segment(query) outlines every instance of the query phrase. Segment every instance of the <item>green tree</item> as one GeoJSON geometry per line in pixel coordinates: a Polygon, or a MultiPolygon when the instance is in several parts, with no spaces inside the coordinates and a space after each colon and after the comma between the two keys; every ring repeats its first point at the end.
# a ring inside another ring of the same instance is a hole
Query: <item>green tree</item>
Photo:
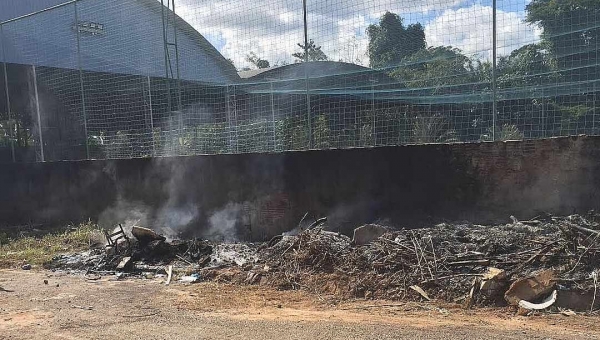
{"type": "Polygon", "coordinates": [[[498,65],[498,88],[508,88],[519,87],[529,85],[539,85],[546,84],[550,81],[556,80],[557,74],[556,61],[546,48],[541,44],[528,44],[514,51],[508,56],[503,56],[499,58],[498,65]]]}
{"type": "Polygon", "coordinates": [[[429,48],[420,50],[404,59],[403,63],[404,65],[393,70],[390,75],[402,81],[410,88],[431,88],[431,93],[463,91],[460,87],[452,87],[449,85],[463,85],[473,83],[478,76],[476,67],[471,59],[463,54],[459,49],[448,47],[431,47],[429,48]]]}
{"type": "MultiPolygon", "coordinates": [[[[518,140],[524,140],[524,135],[515,124],[505,124],[496,128],[495,136],[495,140],[499,141],[518,140]]],[[[483,141],[493,141],[492,134],[492,129],[488,128],[485,134],[482,134],[480,138],[483,141]]]]}
{"type": "Polygon", "coordinates": [[[317,116],[315,122],[314,121],[313,134],[314,148],[321,149],[331,148],[331,131],[329,127],[329,123],[326,114],[322,114],[317,116]]]}
{"type": "Polygon", "coordinates": [[[445,143],[458,142],[459,140],[454,129],[452,129],[450,124],[446,118],[442,115],[437,113],[419,114],[412,118],[412,123],[413,143],[421,144],[426,143],[445,143]]]}
{"type": "Polygon", "coordinates": [[[588,82],[600,80],[600,28],[597,21],[600,16],[600,0],[532,0],[527,7],[527,21],[543,28],[542,43],[547,49],[555,63],[552,71],[555,82],[570,86],[559,86],[554,92],[557,96],[543,98],[541,106],[545,108],[545,112],[550,112],[553,121],[552,130],[545,136],[586,133],[595,134],[600,133],[600,129],[592,129],[593,125],[587,124],[594,114],[598,103],[598,93],[591,93],[588,82]],[[565,95],[560,95],[563,90],[565,95]]]}
{"type": "Polygon", "coordinates": [[[422,25],[418,23],[405,27],[401,19],[397,14],[386,12],[380,19],[379,24],[372,24],[367,29],[367,34],[369,39],[368,52],[370,60],[370,66],[373,68],[383,68],[397,65],[405,58],[412,55],[418,51],[426,48],[425,34],[422,25]]]}
{"type": "Polygon", "coordinates": [[[227,60],[226,58],[227,62],[229,62],[233,67],[237,69],[237,68],[233,59],[231,58],[227,58],[227,60]]]}
{"type": "Polygon", "coordinates": [[[322,51],[321,46],[316,46],[315,42],[311,38],[306,47],[304,44],[297,44],[302,50],[301,52],[297,52],[292,55],[296,59],[295,63],[306,61],[306,53],[308,53],[308,61],[326,61],[330,58],[322,51]]]}
{"type": "Polygon", "coordinates": [[[269,68],[270,64],[268,60],[263,59],[258,56],[253,52],[250,52],[245,58],[249,63],[253,64],[256,68],[261,69],[269,68]]]}
{"type": "Polygon", "coordinates": [[[527,21],[540,26],[543,30],[542,38],[548,45],[564,75],[568,75],[570,81],[596,79],[600,78],[600,55],[598,51],[600,47],[600,27],[598,23],[600,16],[600,0],[533,0],[527,6],[527,21]]]}

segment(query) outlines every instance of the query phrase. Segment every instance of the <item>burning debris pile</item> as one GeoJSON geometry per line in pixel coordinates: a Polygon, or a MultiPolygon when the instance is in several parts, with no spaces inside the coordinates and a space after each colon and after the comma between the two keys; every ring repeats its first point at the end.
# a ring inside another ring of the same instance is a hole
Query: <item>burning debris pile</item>
{"type": "Polygon", "coordinates": [[[93,251],[85,256],[77,255],[58,258],[51,264],[55,267],[65,267],[92,270],[128,270],[122,263],[128,257],[133,263],[129,271],[176,263],[187,267],[186,272],[195,271],[197,280],[214,280],[250,284],[263,284],[282,289],[305,289],[346,298],[409,299],[437,300],[459,302],[468,307],[475,305],[515,305],[527,310],[546,308],[553,305],[574,309],[597,308],[600,302],[596,303],[597,269],[600,250],[600,215],[590,213],[585,216],[574,215],[566,217],[543,216],[527,221],[518,221],[513,218],[513,223],[496,226],[484,226],[468,224],[440,224],[429,228],[394,231],[381,226],[369,225],[357,229],[353,238],[327,231],[321,226],[316,226],[292,236],[286,235],[279,236],[262,245],[230,244],[211,244],[206,241],[183,241],[167,242],[163,239],[128,240],[125,251],[118,250],[113,254],[104,250],[93,251]]]}
{"type": "Polygon", "coordinates": [[[69,255],[62,255],[55,258],[45,266],[51,269],[67,269],[89,273],[112,273],[117,271],[128,272],[140,272],[157,270],[175,261],[181,261],[188,264],[196,263],[198,267],[210,263],[213,252],[212,245],[205,241],[199,240],[167,242],[165,237],[159,235],[150,229],[134,226],[131,230],[129,236],[120,225],[113,233],[105,233],[106,239],[106,245],[82,253],[69,255]]]}

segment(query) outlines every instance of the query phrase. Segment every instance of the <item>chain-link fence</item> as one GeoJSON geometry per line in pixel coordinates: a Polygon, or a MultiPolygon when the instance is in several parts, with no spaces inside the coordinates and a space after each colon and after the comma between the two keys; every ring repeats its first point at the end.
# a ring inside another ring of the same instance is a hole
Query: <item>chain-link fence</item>
{"type": "Polygon", "coordinates": [[[366,0],[119,0],[18,0],[0,5],[0,162],[42,161],[257,152],[418,144],[530,139],[583,134],[600,135],[600,69],[600,1],[583,0],[366,0]]]}

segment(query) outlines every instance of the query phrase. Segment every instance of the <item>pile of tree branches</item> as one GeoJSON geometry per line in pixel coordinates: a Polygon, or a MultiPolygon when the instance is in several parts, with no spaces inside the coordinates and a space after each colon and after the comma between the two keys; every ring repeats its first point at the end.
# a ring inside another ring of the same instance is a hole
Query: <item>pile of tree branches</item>
{"type": "MultiPolygon", "coordinates": [[[[600,258],[600,229],[597,215],[591,213],[586,216],[573,215],[566,217],[543,216],[529,221],[515,221],[507,225],[487,226],[464,224],[440,224],[430,228],[394,231],[389,232],[365,246],[353,246],[349,237],[317,228],[305,231],[296,236],[285,237],[270,247],[266,247],[260,252],[261,266],[254,267],[274,286],[291,289],[306,288],[318,292],[339,294],[350,297],[367,297],[393,299],[424,298],[414,287],[425,289],[427,298],[458,301],[468,292],[475,278],[482,277],[492,268],[500,270],[506,274],[506,284],[542,269],[551,268],[555,270],[563,288],[588,290],[594,287],[592,275],[600,258]]],[[[503,297],[499,296],[481,296],[482,301],[498,302],[503,297]]]]}

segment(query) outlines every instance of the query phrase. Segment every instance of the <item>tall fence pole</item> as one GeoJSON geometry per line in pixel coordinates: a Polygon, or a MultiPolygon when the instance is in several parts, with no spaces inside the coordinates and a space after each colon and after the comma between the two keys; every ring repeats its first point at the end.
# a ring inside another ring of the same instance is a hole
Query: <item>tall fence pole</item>
{"type": "Polygon", "coordinates": [[[274,97],[274,88],[272,80],[270,83],[270,94],[271,106],[272,120],[273,140],[273,151],[276,151],[277,147],[276,136],[276,123],[275,118],[274,97]]]}
{"type": "Polygon", "coordinates": [[[176,63],[176,69],[177,83],[176,81],[177,90],[178,110],[182,111],[182,104],[181,85],[180,68],[179,59],[178,38],[178,34],[176,22],[177,19],[175,7],[175,0],[172,0],[172,10],[174,39],[174,43],[176,63]]]}
{"type": "MultiPolygon", "coordinates": [[[[179,117],[178,122],[178,137],[183,139],[184,125],[183,123],[184,117],[183,118],[184,113],[182,103],[181,83],[180,72],[179,57],[177,23],[177,19],[175,7],[175,0],[172,0],[172,6],[173,28],[174,40],[173,44],[175,49],[176,74],[177,78],[176,80],[177,94],[177,108],[179,117]]],[[[183,145],[179,143],[179,154],[182,154],[181,149],[183,145]]]]}
{"type": "Polygon", "coordinates": [[[148,92],[149,100],[150,127],[151,136],[152,142],[152,154],[153,158],[156,154],[156,151],[154,133],[153,109],[152,97],[152,93],[151,80],[149,74],[147,77],[148,92]]]}
{"type": "Polygon", "coordinates": [[[227,94],[226,92],[227,100],[226,99],[227,107],[227,117],[229,134],[229,153],[238,153],[238,143],[239,145],[237,126],[237,109],[235,89],[235,85],[227,85],[227,94]],[[230,86],[233,90],[230,96],[230,86]]]}
{"type": "Polygon", "coordinates": [[[544,92],[542,89],[541,106],[542,104],[541,119],[542,136],[543,138],[547,137],[546,128],[546,102],[544,92]]]}
{"type": "Polygon", "coordinates": [[[12,116],[9,90],[8,81],[7,67],[5,51],[4,46],[4,38],[3,25],[0,25],[0,50],[2,54],[4,76],[5,92],[7,103],[7,107],[8,121],[7,125],[9,142],[11,150],[11,154],[12,162],[16,162],[14,142],[12,135],[12,128],[11,124],[12,116]]]}
{"type": "Polygon", "coordinates": [[[310,97],[310,93],[308,75],[309,50],[308,41],[309,41],[308,37],[307,14],[307,0],[303,0],[303,14],[304,36],[304,68],[305,74],[306,96],[307,122],[308,122],[308,148],[313,149],[312,127],[311,106],[310,97]]]}
{"type": "Polygon", "coordinates": [[[492,67],[492,130],[492,140],[496,140],[496,131],[497,109],[497,59],[497,0],[493,0],[493,19],[492,17],[493,25],[493,30],[492,34],[493,38],[493,43],[492,60],[493,58],[492,67]]]}
{"type": "Polygon", "coordinates": [[[597,97],[596,90],[596,82],[594,82],[593,85],[593,90],[592,105],[593,109],[592,120],[592,128],[593,134],[597,135],[596,131],[595,124],[597,112],[596,114],[596,101],[597,97]]]}
{"type": "Polygon", "coordinates": [[[226,85],[225,95],[225,99],[227,114],[226,118],[227,122],[228,131],[227,136],[228,134],[228,151],[229,153],[233,153],[233,141],[232,134],[231,113],[231,108],[229,94],[229,85],[226,85]]]}
{"type": "Polygon", "coordinates": [[[375,96],[375,87],[373,84],[371,87],[371,98],[372,116],[373,114],[372,121],[372,126],[373,142],[373,146],[377,146],[376,121],[376,117],[375,96]]]}
{"type": "Polygon", "coordinates": [[[237,86],[233,85],[233,117],[234,121],[235,141],[235,152],[239,154],[239,133],[238,129],[239,129],[238,125],[237,106],[236,91],[236,87],[237,86]]]}
{"type": "Polygon", "coordinates": [[[42,130],[42,124],[40,112],[40,104],[38,91],[37,74],[35,65],[32,65],[33,75],[34,89],[36,108],[38,135],[40,146],[40,150],[41,162],[45,162],[44,145],[42,130]]]}
{"type": "Polygon", "coordinates": [[[80,87],[82,107],[82,111],[84,123],[85,144],[86,152],[86,159],[90,159],[88,133],[87,116],[85,100],[84,83],[83,73],[82,68],[80,35],[78,7],[77,6],[77,2],[74,2],[75,26],[76,30],[77,44],[77,61],[79,73],[80,87]]]}
{"type": "MultiPolygon", "coordinates": [[[[174,149],[173,144],[174,143],[173,138],[172,123],[173,117],[172,106],[171,89],[171,85],[169,73],[170,59],[170,53],[169,51],[167,33],[168,35],[168,23],[165,12],[165,7],[164,0],[161,0],[161,12],[163,31],[164,64],[165,68],[165,80],[167,96],[168,127],[168,141],[169,155],[172,155],[174,149]]],[[[169,4],[168,0],[167,1],[167,5],[169,4]]]]}

